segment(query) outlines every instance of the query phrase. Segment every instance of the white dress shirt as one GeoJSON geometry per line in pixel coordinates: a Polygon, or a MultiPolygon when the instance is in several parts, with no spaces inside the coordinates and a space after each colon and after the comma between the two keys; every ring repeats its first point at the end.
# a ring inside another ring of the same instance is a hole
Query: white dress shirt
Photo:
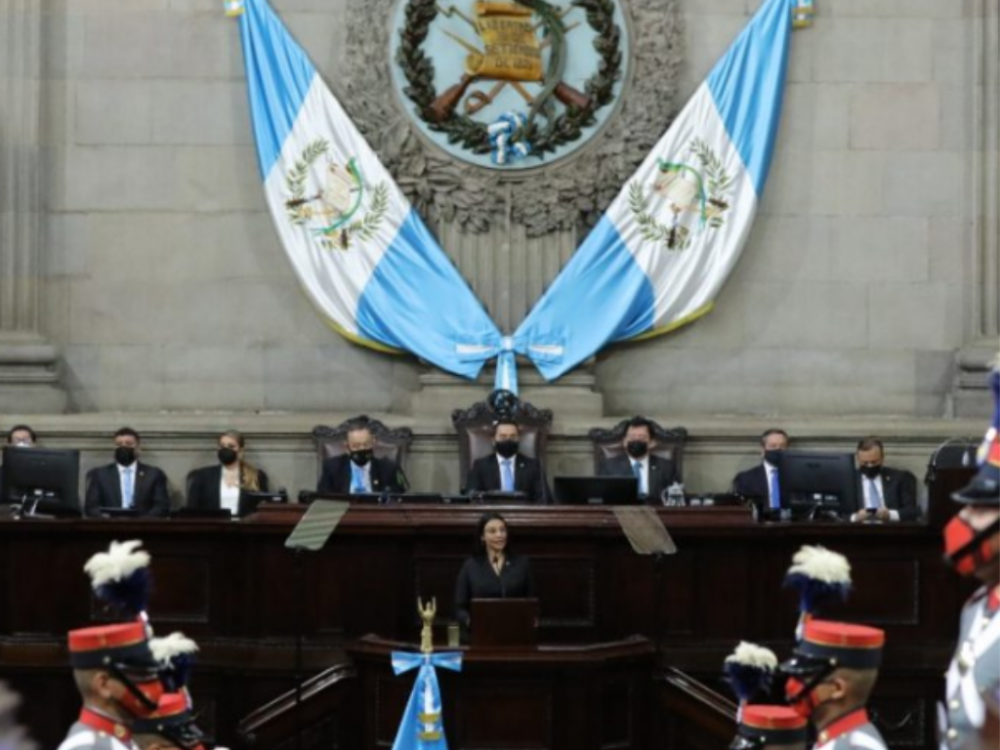
{"type": "Polygon", "coordinates": [[[240,488],[238,485],[234,487],[227,484],[225,471],[223,471],[220,481],[220,490],[219,494],[220,500],[220,508],[229,510],[232,515],[237,515],[238,511],[240,492],[240,488]]]}

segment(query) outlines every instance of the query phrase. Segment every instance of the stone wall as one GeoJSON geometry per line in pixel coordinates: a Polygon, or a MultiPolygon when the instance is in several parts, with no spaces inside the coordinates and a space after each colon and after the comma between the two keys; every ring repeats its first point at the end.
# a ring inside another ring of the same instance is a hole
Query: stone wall
{"type": "MultiPolygon", "coordinates": [[[[237,29],[215,0],[17,0],[23,6],[39,8],[41,89],[38,163],[44,212],[38,248],[39,318],[34,326],[58,347],[70,411],[82,412],[408,411],[423,369],[413,360],[368,352],[347,343],[327,328],[299,290],[265,212],[252,149],[237,29]]],[[[947,413],[956,350],[982,331],[983,303],[974,302],[982,238],[976,230],[976,108],[982,99],[982,46],[975,45],[991,0],[819,0],[816,26],[794,36],[784,117],[767,192],[746,253],[709,316],[674,335],[601,354],[594,369],[606,414],[642,411],[665,414],[938,416],[947,413]]],[[[686,98],[757,6],[756,0],[686,0],[686,98]]],[[[271,0],[336,90],[344,47],[343,0],[271,0]]],[[[531,296],[517,289],[503,299],[510,322],[522,316],[531,296]]],[[[485,283],[482,294],[506,294],[485,283]]],[[[537,294],[537,278],[521,281],[537,294]]]]}

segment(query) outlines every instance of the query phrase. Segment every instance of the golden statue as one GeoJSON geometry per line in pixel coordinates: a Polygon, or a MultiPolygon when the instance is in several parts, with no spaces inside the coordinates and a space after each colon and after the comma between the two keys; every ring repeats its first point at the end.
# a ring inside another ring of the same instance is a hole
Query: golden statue
{"type": "Polygon", "coordinates": [[[417,602],[418,611],[423,623],[421,634],[421,644],[420,649],[421,653],[428,654],[433,653],[433,631],[432,627],[436,612],[436,597],[425,605],[418,596],[417,602]]]}

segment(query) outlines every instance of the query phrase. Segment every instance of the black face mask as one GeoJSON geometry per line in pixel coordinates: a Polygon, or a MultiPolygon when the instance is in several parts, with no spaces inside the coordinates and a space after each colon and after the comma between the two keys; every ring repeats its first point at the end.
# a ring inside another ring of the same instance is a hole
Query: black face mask
{"type": "Polygon", "coordinates": [[[372,449],[363,449],[352,451],[349,454],[351,461],[358,466],[362,467],[368,464],[373,459],[373,453],[372,449]]]}
{"type": "Polygon", "coordinates": [[[777,467],[781,465],[785,452],[782,448],[775,450],[766,450],[764,454],[765,460],[770,464],[777,467]]]}
{"type": "Polygon", "coordinates": [[[873,480],[879,476],[882,469],[882,465],[865,465],[860,468],[860,472],[866,477],[873,480]]]}
{"type": "Polygon", "coordinates": [[[511,458],[517,454],[519,447],[519,440],[503,440],[501,441],[496,441],[494,444],[496,452],[502,457],[506,459],[511,458]]]}
{"type": "Polygon", "coordinates": [[[625,447],[628,455],[635,459],[639,459],[646,455],[648,451],[648,442],[643,440],[633,440],[627,442],[625,447]]]}
{"type": "Polygon", "coordinates": [[[231,448],[223,447],[218,450],[217,455],[220,462],[221,463],[228,466],[237,461],[238,455],[236,451],[231,448]]]}
{"type": "Polygon", "coordinates": [[[114,457],[116,462],[123,466],[129,466],[136,461],[135,449],[131,447],[120,446],[115,448],[114,457]]]}

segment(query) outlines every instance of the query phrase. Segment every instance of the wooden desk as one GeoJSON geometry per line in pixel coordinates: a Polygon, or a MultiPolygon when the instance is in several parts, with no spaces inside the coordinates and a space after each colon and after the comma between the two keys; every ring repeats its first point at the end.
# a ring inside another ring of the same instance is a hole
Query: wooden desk
{"type": "MultiPolygon", "coordinates": [[[[502,652],[464,649],[461,673],[437,670],[445,711],[445,729],[451,748],[550,748],[554,750],[597,750],[609,746],[626,750],[647,747],[646,735],[651,685],[650,676],[657,650],[648,639],[637,636],[622,641],[581,646],[540,646],[534,649],[502,652]]],[[[365,716],[361,748],[391,747],[413,684],[415,671],[396,677],[390,667],[390,653],[395,650],[416,650],[413,645],[364,637],[348,650],[357,667],[365,716]]]]}
{"type": "MultiPolygon", "coordinates": [[[[856,586],[849,604],[827,614],[885,627],[889,635],[884,668],[875,703],[884,718],[895,726],[889,744],[930,748],[934,700],[957,632],[957,615],[967,590],[941,560],[939,531],[901,524],[869,527],[819,524],[753,524],[743,509],[663,509],[659,514],[678,545],[678,554],[656,560],[635,556],[607,508],[522,507],[503,509],[510,525],[512,545],[532,558],[542,605],[540,642],[575,644],[618,641],[638,633],[656,644],[658,668],[676,667],[717,687],[722,660],[742,638],[789,653],[796,616],[796,598],[780,584],[792,555],[803,543],[821,543],[849,556],[856,586]]],[[[0,521],[0,673],[29,699],[22,715],[43,745],[54,746],[79,708],[66,665],[65,631],[106,618],[93,601],[81,566],[113,539],[141,538],[152,555],[156,587],[149,612],[158,634],[180,629],[200,641],[203,649],[194,684],[195,698],[222,742],[238,747],[234,732],[240,718],[291,686],[295,630],[291,555],[281,545],[298,516],[293,511],[257,521],[0,521]]],[[[437,597],[439,612],[450,613],[457,570],[472,548],[475,525],[484,508],[453,506],[353,507],[323,552],[307,559],[305,619],[307,674],[350,661],[346,651],[368,632],[400,642],[419,639],[415,597],[437,597]]]]}

